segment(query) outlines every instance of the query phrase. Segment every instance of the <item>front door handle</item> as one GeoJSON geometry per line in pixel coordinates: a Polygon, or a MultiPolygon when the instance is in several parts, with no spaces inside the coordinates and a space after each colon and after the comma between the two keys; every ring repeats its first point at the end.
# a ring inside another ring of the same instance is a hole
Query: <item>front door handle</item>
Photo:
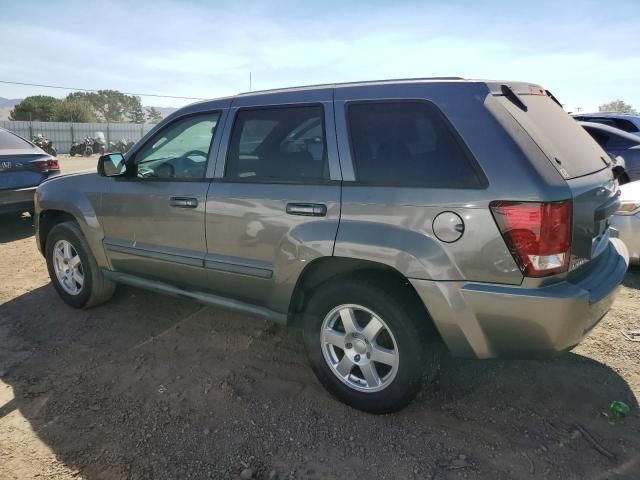
{"type": "Polygon", "coordinates": [[[170,202],[171,207],[183,208],[196,208],[198,205],[198,199],[194,197],[171,197],[170,202]]]}
{"type": "Polygon", "coordinates": [[[307,203],[288,203],[286,206],[286,213],[291,215],[312,216],[317,216],[322,217],[326,216],[327,211],[327,207],[323,204],[307,203]]]}

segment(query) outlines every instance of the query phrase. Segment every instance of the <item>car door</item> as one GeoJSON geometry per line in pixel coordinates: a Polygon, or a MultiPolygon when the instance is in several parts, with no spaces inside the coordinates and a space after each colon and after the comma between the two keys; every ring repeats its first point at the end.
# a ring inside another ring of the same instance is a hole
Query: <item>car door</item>
{"type": "Polygon", "coordinates": [[[290,294],[301,271],[316,258],[332,255],[339,220],[340,200],[340,174],[333,119],[332,89],[319,89],[314,91],[278,93],[235,98],[230,109],[214,179],[207,197],[206,219],[207,253],[205,260],[208,286],[214,291],[246,302],[260,304],[276,312],[286,313],[290,294]]]}
{"type": "Polygon", "coordinates": [[[203,266],[206,247],[204,224],[206,194],[210,181],[208,170],[214,171],[210,159],[214,158],[217,150],[215,146],[221,131],[218,127],[223,119],[222,109],[183,115],[165,125],[127,159],[127,176],[112,178],[109,191],[103,194],[100,211],[101,219],[105,235],[104,246],[112,266],[115,270],[169,283],[183,287],[203,287],[206,277],[203,266]]]}

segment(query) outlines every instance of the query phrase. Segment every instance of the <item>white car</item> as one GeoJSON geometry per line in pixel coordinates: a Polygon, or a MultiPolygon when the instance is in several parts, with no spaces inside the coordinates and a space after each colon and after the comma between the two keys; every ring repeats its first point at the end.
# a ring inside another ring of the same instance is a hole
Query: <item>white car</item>
{"type": "Polygon", "coordinates": [[[629,257],[630,263],[640,265],[640,181],[636,181],[620,186],[621,194],[621,207],[611,219],[611,224],[615,229],[619,231],[619,237],[626,245],[629,252],[629,257]]]}

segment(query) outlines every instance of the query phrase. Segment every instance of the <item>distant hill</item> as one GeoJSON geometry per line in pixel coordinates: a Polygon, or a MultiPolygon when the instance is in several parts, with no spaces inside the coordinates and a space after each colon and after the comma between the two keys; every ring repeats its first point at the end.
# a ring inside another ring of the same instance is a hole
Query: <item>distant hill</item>
{"type": "Polygon", "coordinates": [[[8,99],[0,96],[0,120],[8,120],[9,114],[10,112],[16,104],[20,103],[23,99],[8,99]]]}
{"type": "MultiPolygon", "coordinates": [[[[8,120],[10,111],[12,110],[14,106],[22,101],[22,99],[11,99],[0,97],[0,120],[8,120]]],[[[177,108],[171,107],[154,107],[165,117],[177,110],[177,108]]]]}
{"type": "Polygon", "coordinates": [[[163,115],[161,116],[166,117],[177,110],[178,110],[178,108],[172,107],[154,107],[163,115]]]}

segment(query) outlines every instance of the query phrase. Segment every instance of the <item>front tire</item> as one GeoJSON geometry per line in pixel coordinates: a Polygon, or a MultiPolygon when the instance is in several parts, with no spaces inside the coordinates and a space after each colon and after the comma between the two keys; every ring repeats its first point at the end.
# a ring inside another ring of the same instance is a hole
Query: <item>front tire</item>
{"type": "Polygon", "coordinates": [[[54,226],[47,237],[45,250],[47,266],[51,280],[61,298],[69,305],[76,308],[89,308],[109,300],[113,295],[115,288],[115,284],[104,276],[98,266],[87,242],[76,222],[64,222],[54,226]]]}
{"type": "Polygon", "coordinates": [[[426,373],[433,374],[439,365],[438,350],[430,340],[428,314],[406,285],[379,281],[375,277],[358,275],[349,279],[331,282],[320,287],[313,295],[305,311],[303,329],[304,341],[313,371],[322,385],[337,399],[357,409],[376,414],[393,412],[401,409],[413,400],[419,391],[426,373]]]}

